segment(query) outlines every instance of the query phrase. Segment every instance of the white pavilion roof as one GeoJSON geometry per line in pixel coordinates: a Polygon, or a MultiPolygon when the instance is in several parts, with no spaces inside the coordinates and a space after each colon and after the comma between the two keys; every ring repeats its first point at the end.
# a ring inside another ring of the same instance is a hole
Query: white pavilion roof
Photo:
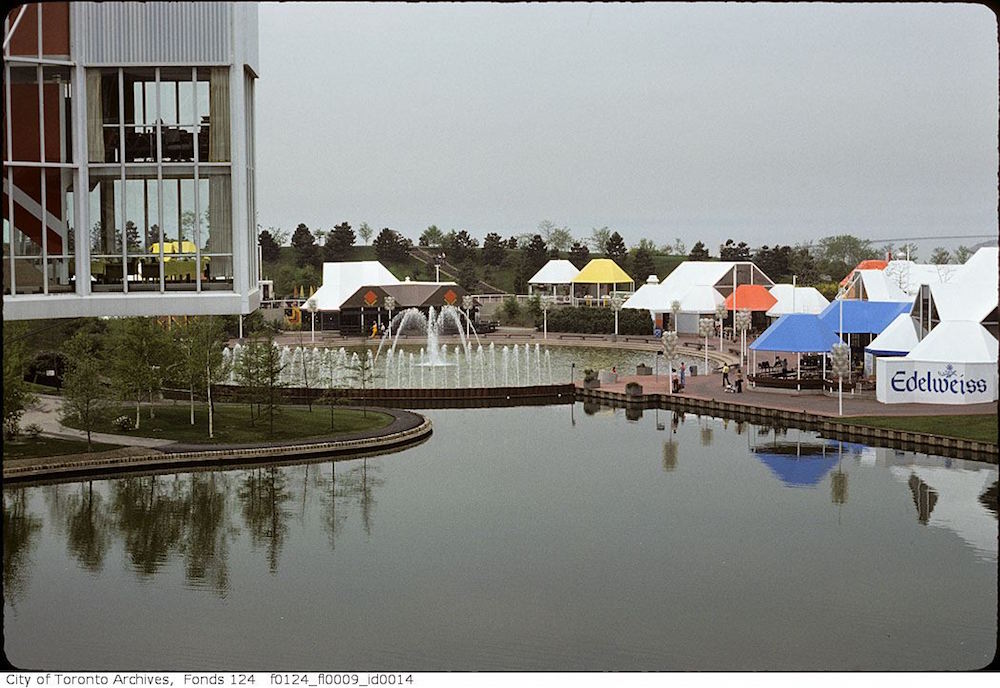
{"type": "Polygon", "coordinates": [[[352,261],[350,262],[328,262],[323,264],[323,284],[311,298],[317,303],[317,310],[326,311],[339,310],[342,303],[362,286],[397,284],[401,282],[387,268],[377,261],[352,261]]]}
{"type": "Polygon", "coordinates": [[[909,353],[920,341],[917,332],[917,325],[910,313],[901,313],[877,336],[864,349],[877,352],[909,353]]]}
{"type": "Polygon", "coordinates": [[[569,284],[580,271],[570,261],[563,259],[551,259],[532,277],[527,281],[531,284],[569,284]]]}
{"type": "Polygon", "coordinates": [[[829,301],[814,287],[795,287],[789,284],[776,284],[768,290],[777,299],[777,303],[766,312],[766,316],[775,317],[790,313],[798,313],[819,314],[829,305],[829,301]]]}
{"type": "Polygon", "coordinates": [[[912,360],[951,363],[998,363],[998,340],[978,322],[961,320],[942,321],[910,351],[906,358],[912,360]]]}

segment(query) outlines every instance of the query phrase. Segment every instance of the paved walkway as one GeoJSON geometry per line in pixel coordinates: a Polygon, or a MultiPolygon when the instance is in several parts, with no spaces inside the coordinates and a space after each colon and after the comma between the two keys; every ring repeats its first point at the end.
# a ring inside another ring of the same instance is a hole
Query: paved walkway
{"type": "MultiPolygon", "coordinates": [[[[22,428],[35,423],[41,427],[43,436],[64,439],[87,441],[87,435],[85,431],[65,426],[60,422],[60,412],[64,401],[61,397],[52,395],[38,394],[36,404],[24,413],[21,423],[22,428]]],[[[94,432],[90,434],[92,442],[114,445],[137,447],[156,448],[173,444],[172,440],[94,432]]]]}
{"type": "MultiPolygon", "coordinates": [[[[681,394],[690,398],[717,400],[761,408],[768,408],[834,417],[838,416],[838,397],[819,394],[792,394],[752,389],[745,385],[743,394],[728,393],[723,390],[720,373],[686,378],[686,388],[681,394]]],[[[845,392],[843,399],[843,416],[896,416],[997,414],[998,402],[968,405],[883,404],[870,397],[857,397],[845,392]]],[[[668,394],[666,373],[656,376],[624,376],[615,384],[602,384],[600,390],[624,394],[625,386],[628,382],[639,382],[645,394],[668,394]]]]}

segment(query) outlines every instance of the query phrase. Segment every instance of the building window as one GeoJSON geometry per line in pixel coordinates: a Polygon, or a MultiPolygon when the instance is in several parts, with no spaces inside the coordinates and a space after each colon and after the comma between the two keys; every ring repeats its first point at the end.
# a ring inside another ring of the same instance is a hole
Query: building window
{"type": "Polygon", "coordinates": [[[90,68],[87,73],[88,158],[90,162],[91,268],[93,289],[100,291],[201,291],[233,288],[231,166],[228,67],[90,68]]]}

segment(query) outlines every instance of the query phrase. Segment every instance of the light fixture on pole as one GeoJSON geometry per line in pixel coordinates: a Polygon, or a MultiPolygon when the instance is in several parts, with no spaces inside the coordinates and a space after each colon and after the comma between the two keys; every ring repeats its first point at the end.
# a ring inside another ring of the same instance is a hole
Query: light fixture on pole
{"type": "Polygon", "coordinates": [[[668,331],[663,334],[662,339],[664,357],[668,365],[668,394],[672,394],[673,380],[673,363],[677,357],[677,352],[678,336],[676,332],[668,331]]]}
{"type": "Polygon", "coordinates": [[[466,340],[468,340],[470,333],[470,312],[474,304],[474,298],[470,295],[466,294],[462,299],[462,304],[465,311],[466,319],[466,340]]]}
{"type": "Polygon", "coordinates": [[[704,368],[706,375],[709,371],[708,352],[708,338],[714,329],[714,321],[710,318],[700,318],[698,324],[698,334],[704,338],[705,368],[704,368]]]}
{"type": "Polygon", "coordinates": [[[621,296],[615,295],[611,300],[611,305],[614,311],[614,333],[617,338],[619,331],[619,312],[624,302],[621,296]]]}
{"type": "Polygon", "coordinates": [[[739,330],[741,335],[740,346],[740,367],[744,366],[745,345],[746,337],[746,330],[750,327],[752,320],[751,312],[748,310],[740,310],[736,312],[735,321],[735,325],[739,330]]]}
{"type": "Polygon", "coordinates": [[[716,318],[718,321],[719,343],[719,351],[721,352],[723,349],[722,334],[723,336],[723,323],[728,310],[724,303],[721,303],[716,306],[715,312],[716,318]]]}
{"type": "Polygon", "coordinates": [[[383,304],[389,313],[388,334],[391,341],[392,335],[392,328],[391,330],[393,315],[393,311],[396,305],[396,300],[394,296],[389,295],[384,298],[383,304]]]}
{"type": "Polygon", "coordinates": [[[673,300],[670,307],[673,317],[673,329],[676,333],[678,331],[678,327],[677,318],[679,311],[680,313],[681,305],[678,300],[673,300]]]}
{"type": "Polygon", "coordinates": [[[543,339],[547,339],[547,313],[552,304],[552,301],[550,297],[542,297],[540,300],[540,305],[543,311],[543,339]]]}
{"type": "Polygon", "coordinates": [[[312,323],[311,328],[311,343],[315,343],[315,315],[318,308],[316,302],[314,298],[310,297],[306,302],[306,309],[310,312],[311,316],[312,323]]]}
{"type": "Polygon", "coordinates": [[[848,374],[850,369],[849,356],[849,346],[840,341],[832,346],[831,350],[832,354],[831,358],[832,364],[833,374],[838,377],[838,415],[843,415],[843,379],[844,375],[848,374]]]}
{"type": "Polygon", "coordinates": [[[437,254],[434,259],[435,263],[436,277],[436,282],[440,282],[440,265],[444,262],[446,258],[446,253],[442,252],[437,254]]]}

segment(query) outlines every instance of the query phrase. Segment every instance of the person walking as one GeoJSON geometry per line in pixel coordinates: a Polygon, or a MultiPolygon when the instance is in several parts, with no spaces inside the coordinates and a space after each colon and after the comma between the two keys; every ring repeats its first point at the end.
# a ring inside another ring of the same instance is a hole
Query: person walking
{"type": "Polygon", "coordinates": [[[725,363],[722,369],[722,387],[727,388],[730,384],[729,376],[730,370],[728,363],[725,363]]]}
{"type": "Polygon", "coordinates": [[[737,368],[736,375],[735,385],[737,393],[742,393],[743,377],[743,373],[741,368],[737,368]]]}
{"type": "Polygon", "coordinates": [[[679,378],[680,386],[685,387],[686,365],[683,361],[680,366],[679,374],[679,378]]]}

